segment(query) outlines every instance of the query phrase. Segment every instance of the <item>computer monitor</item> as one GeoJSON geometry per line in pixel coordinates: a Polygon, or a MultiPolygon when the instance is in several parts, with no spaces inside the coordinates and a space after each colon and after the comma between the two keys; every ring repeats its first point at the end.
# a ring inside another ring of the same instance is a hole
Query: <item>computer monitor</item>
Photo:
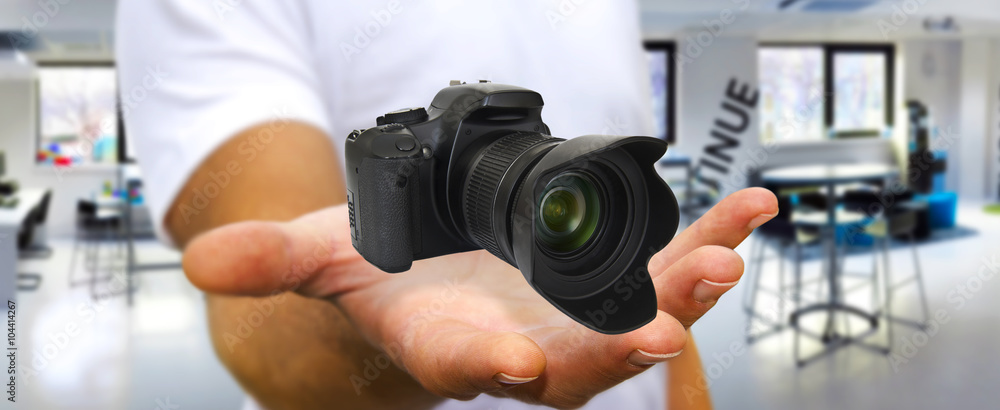
{"type": "Polygon", "coordinates": [[[40,63],[38,68],[37,101],[38,105],[36,163],[62,167],[111,164],[118,164],[119,119],[116,70],[112,63],[88,63],[40,63]]]}

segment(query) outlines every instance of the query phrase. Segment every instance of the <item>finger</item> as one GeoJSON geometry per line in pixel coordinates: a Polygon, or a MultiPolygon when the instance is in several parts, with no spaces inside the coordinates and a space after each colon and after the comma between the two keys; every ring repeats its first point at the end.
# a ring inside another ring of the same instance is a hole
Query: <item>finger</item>
{"type": "Polygon", "coordinates": [[[682,325],[674,318],[659,310],[653,321],[639,329],[622,335],[610,335],[600,334],[580,326],[571,330],[548,328],[527,333],[544,349],[548,365],[544,373],[538,380],[504,391],[505,395],[524,400],[539,401],[543,404],[558,408],[572,408],[581,406],[595,395],[641,373],[656,363],[664,362],[680,354],[687,340],[687,335],[682,325]]]}
{"type": "Polygon", "coordinates": [[[744,270],[744,261],[734,250],[726,247],[713,245],[699,248],[689,253],[677,262],[670,265],[665,271],[654,277],[653,281],[659,302],[659,309],[677,318],[684,327],[689,327],[709,310],[723,294],[736,285],[740,279],[744,270]]]}
{"type": "Polygon", "coordinates": [[[191,282],[207,292],[237,295],[260,296],[291,290],[312,296],[328,296],[349,285],[350,275],[317,275],[326,268],[360,257],[351,245],[346,223],[347,217],[344,205],[316,212],[287,223],[265,222],[246,222],[229,225],[209,232],[193,240],[186,249],[183,258],[184,270],[191,282]]]}
{"type": "Polygon", "coordinates": [[[708,245],[718,245],[733,249],[745,240],[753,230],[777,215],[778,211],[777,199],[771,191],[763,188],[750,188],[733,193],[717,204],[703,216],[673,239],[666,247],[651,258],[649,268],[651,272],[662,272],[669,266],[697,248],[708,245]]]}
{"type": "Polygon", "coordinates": [[[546,358],[541,348],[528,337],[514,332],[484,331],[457,320],[442,318],[423,324],[411,326],[410,330],[395,338],[401,347],[400,365],[405,369],[429,391],[440,396],[462,400],[469,400],[482,393],[499,391],[514,385],[526,383],[537,379],[546,368],[546,358]]]}

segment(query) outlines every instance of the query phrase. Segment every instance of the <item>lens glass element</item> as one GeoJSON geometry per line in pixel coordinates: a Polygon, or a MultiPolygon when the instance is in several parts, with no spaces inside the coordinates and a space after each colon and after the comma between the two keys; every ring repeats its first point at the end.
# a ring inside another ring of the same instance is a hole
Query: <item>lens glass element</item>
{"type": "Polygon", "coordinates": [[[537,214],[536,231],[540,242],[552,251],[559,253],[566,253],[574,251],[586,244],[594,234],[599,225],[601,213],[601,196],[597,186],[592,178],[585,174],[576,172],[567,172],[557,176],[544,188],[537,214]]]}

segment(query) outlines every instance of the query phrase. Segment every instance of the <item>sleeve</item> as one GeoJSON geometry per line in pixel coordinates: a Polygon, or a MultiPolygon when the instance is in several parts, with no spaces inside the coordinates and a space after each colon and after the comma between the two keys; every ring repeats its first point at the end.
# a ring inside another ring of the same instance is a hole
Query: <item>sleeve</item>
{"type": "MultiPolygon", "coordinates": [[[[159,238],[171,242],[163,226],[166,212],[192,173],[219,145],[243,130],[256,125],[292,121],[308,123],[330,134],[330,130],[310,35],[308,10],[304,2],[296,0],[252,2],[185,0],[121,0],[118,5],[116,48],[122,111],[126,134],[134,146],[144,180],[145,193],[159,238]]],[[[190,204],[196,210],[205,204],[190,204]]]]}

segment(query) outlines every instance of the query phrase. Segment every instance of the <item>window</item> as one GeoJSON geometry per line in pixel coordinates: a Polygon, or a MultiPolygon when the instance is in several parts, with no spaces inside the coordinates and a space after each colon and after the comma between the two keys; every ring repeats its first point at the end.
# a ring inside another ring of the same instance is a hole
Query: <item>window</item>
{"type": "Polygon", "coordinates": [[[114,67],[109,65],[60,65],[40,65],[38,72],[38,135],[36,151],[36,163],[64,167],[73,166],[117,163],[118,151],[118,126],[116,74],[114,67]]]}
{"type": "Polygon", "coordinates": [[[891,65],[890,54],[884,50],[850,47],[836,47],[829,50],[828,58],[831,58],[834,107],[831,121],[834,134],[841,137],[860,136],[878,136],[883,134],[892,121],[890,113],[891,107],[891,65]]]}
{"type": "Polygon", "coordinates": [[[811,141],[831,138],[874,137],[885,135],[893,121],[893,70],[894,48],[888,45],[823,45],[796,44],[792,45],[766,45],[759,48],[758,59],[762,101],[761,112],[761,138],[763,142],[780,141],[811,141]]]}
{"type": "Polygon", "coordinates": [[[647,42],[646,47],[650,73],[651,77],[652,103],[654,111],[654,136],[670,143],[676,142],[674,113],[675,97],[674,90],[675,78],[674,61],[675,45],[671,42],[647,42]]]}
{"type": "Polygon", "coordinates": [[[770,47],[760,49],[758,62],[761,75],[760,81],[761,103],[760,113],[761,119],[761,137],[763,141],[820,140],[825,138],[824,125],[824,50],[820,47],[770,47]]]}

